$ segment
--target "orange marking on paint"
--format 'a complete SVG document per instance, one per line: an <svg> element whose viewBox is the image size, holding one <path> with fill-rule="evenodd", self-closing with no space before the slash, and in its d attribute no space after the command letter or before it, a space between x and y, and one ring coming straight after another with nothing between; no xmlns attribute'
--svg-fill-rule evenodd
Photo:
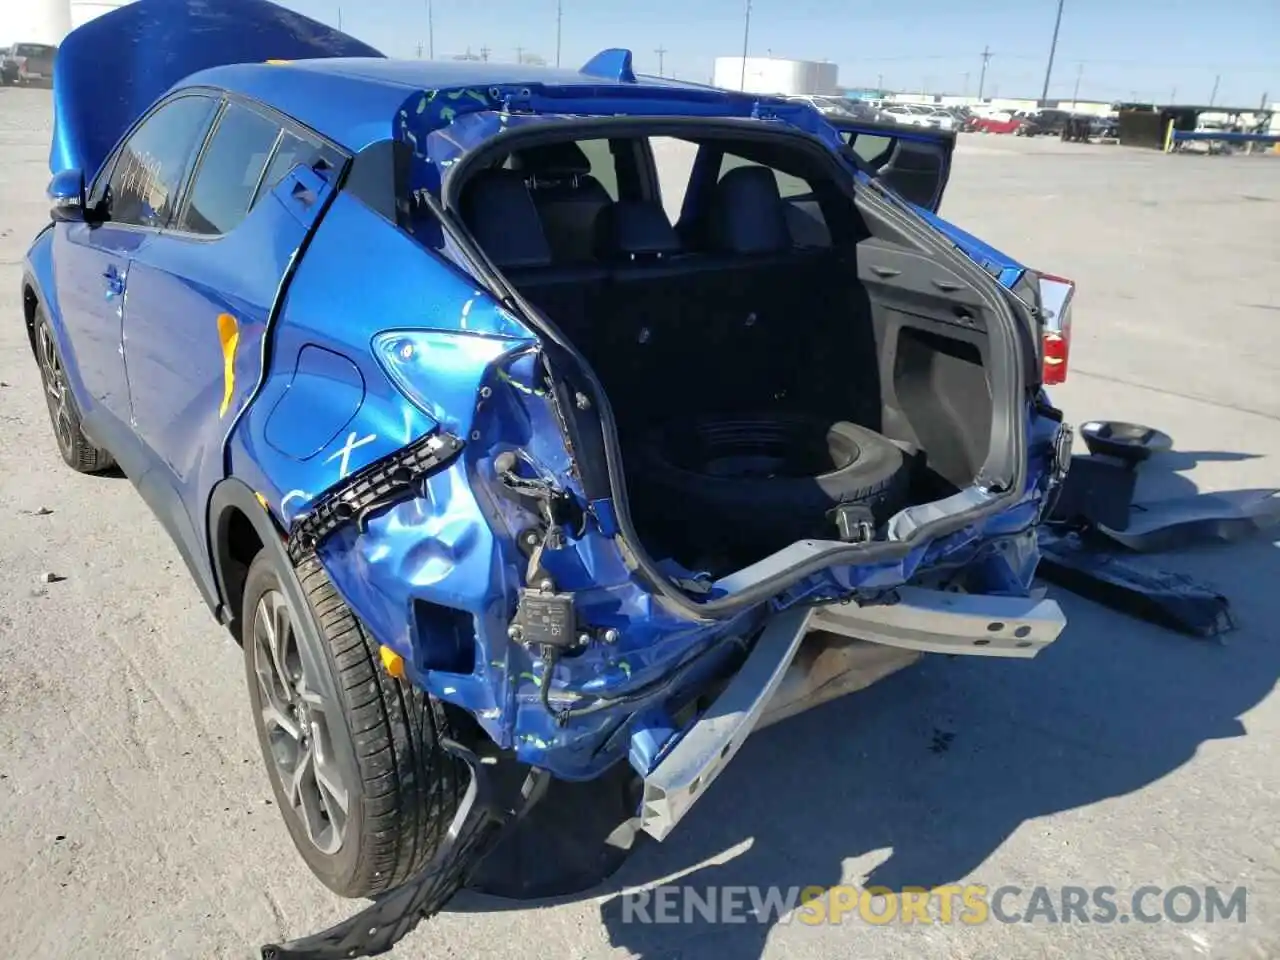
<svg viewBox="0 0 1280 960"><path fill-rule="evenodd" d="M219 411L219 418L223 417L228 410L234 390L235 373L234 366L239 334L238 323L232 315L224 313L217 317L218 334L224 360L224 387L223 396Z"/></svg>

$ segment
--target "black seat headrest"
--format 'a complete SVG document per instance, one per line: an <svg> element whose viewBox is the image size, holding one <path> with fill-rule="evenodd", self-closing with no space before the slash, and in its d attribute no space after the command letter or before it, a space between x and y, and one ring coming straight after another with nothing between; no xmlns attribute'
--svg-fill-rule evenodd
<svg viewBox="0 0 1280 960"><path fill-rule="evenodd" d="M552 261L551 251L535 204L520 172L500 169L480 171L467 187L462 206L463 218L478 243L499 268L548 266Z"/></svg>
<svg viewBox="0 0 1280 960"><path fill-rule="evenodd" d="M680 240L661 206L657 203L638 201L620 201L604 207L596 218L595 229L595 248L598 256L608 259L626 258L632 256L663 256L677 254L683 249Z"/></svg>
<svg viewBox="0 0 1280 960"><path fill-rule="evenodd" d="M575 141L564 141L539 145L520 150L513 155L513 167L529 175L552 178L584 176L591 173L591 163L584 151Z"/></svg>
<svg viewBox="0 0 1280 960"><path fill-rule="evenodd" d="M722 177L716 187L711 213L711 241L718 250L740 254L776 253L790 250L793 244L787 223L785 205L781 197L774 172L766 167L752 165L734 168Z"/></svg>

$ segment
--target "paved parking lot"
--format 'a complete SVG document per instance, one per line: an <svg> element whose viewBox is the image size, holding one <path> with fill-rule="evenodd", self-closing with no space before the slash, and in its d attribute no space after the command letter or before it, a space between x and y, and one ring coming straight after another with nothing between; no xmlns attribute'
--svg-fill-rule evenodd
<svg viewBox="0 0 1280 960"><path fill-rule="evenodd" d="M1213 581L1231 598L1243 626L1222 645L1186 639L1062 596L1071 626L1056 645L1032 663L930 660L871 689L759 734L668 842L640 849L607 891L533 909L467 895L397 949L396 958L487 957L504 948L537 957L792 958L1180 957L1265 958L1280 956L1280 699L1272 692L1280 672L1280 555L1269 540L1169 559L1168 565ZM352 912L305 872L273 807L246 706L240 652L210 620L173 547L126 481L73 475L57 457L21 322L18 284L24 247L46 218L48 92L0 89L0 661L0 933L12 958L250 958L262 941L311 932ZM1274 350L1280 308L1280 158L1168 157L1125 149L977 136L963 139L942 214L1022 259L1079 281L1071 381L1054 395L1075 424L1100 415L1151 423L1172 432L1178 448L1142 478L1150 496L1267 486L1280 476L1280 356ZM644 925L626 922L615 889L675 877L690 885L950 884L1109 887L1248 887L1246 923L980 924L737 924Z"/></svg>

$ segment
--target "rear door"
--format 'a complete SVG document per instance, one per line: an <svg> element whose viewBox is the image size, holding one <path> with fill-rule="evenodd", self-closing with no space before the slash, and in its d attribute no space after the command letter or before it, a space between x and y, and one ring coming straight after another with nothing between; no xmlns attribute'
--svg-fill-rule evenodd
<svg viewBox="0 0 1280 960"><path fill-rule="evenodd" d="M121 424L129 423L129 402L122 345L127 279L134 258L154 241L172 213L193 156L207 131L218 101L204 95L183 95L164 102L139 123L89 190L89 205L103 211L105 220L56 224L53 243L54 272L69 347L66 357L83 390L87 414L91 420L106 412Z"/></svg>
<svg viewBox="0 0 1280 960"><path fill-rule="evenodd" d="M223 475L222 443L244 404L256 389L261 370L263 340L276 297L290 264L329 197L345 159L339 151L267 108L231 98L223 106L170 226L135 257L130 269L125 344L131 405L136 431L195 520L202 516L202 492Z"/></svg>
<svg viewBox="0 0 1280 960"><path fill-rule="evenodd" d="M866 171L909 203L935 213L939 208L948 181L956 139L955 132L938 129L832 117L828 120L846 142Z"/></svg>

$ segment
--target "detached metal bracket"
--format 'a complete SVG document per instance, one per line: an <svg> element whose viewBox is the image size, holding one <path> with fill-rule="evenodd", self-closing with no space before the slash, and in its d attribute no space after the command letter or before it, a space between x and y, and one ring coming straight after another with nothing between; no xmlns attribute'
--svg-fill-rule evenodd
<svg viewBox="0 0 1280 960"><path fill-rule="evenodd" d="M549 771L534 768L526 777L517 806L505 810L496 800L492 786L478 756L459 744L445 740L441 746L468 765L472 779L438 854L419 875L405 884L378 897L373 904L352 917L320 933L279 944L268 944L261 947L261 960L349 960L386 953L423 921L439 913L463 886L485 857L500 845L510 829L543 797L552 779Z"/></svg>
<svg viewBox="0 0 1280 960"><path fill-rule="evenodd" d="M289 534L288 551L295 564L343 525L354 522L363 530L370 513L398 502L412 492L416 483L426 475L451 460L462 448L463 442L452 435L436 430L412 444L359 470L320 498L308 512L295 520Z"/></svg>

